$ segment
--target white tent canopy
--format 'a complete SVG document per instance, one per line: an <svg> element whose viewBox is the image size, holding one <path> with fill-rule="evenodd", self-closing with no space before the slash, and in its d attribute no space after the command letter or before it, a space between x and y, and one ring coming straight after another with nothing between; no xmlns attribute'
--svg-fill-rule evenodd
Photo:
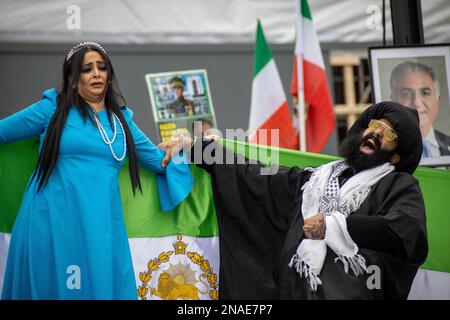
<svg viewBox="0 0 450 320"><path fill-rule="evenodd" d="M132 44L212 44L253 43L257 17L261 20L268 40L272 43L294 43L294 0L120 0L98 1L76 0L46 0L40 1L18 0L0 0L0 42L38 42L73 43L82 40L95 40L103 43ZM311 0L309 2L320 42L380 42L382 38L381 17L382 0ZM450 7L447 0L428 0L422 2L423 20L426 43L450 42ZM387 38L392 39L389 2L386 0Z"/></svg>

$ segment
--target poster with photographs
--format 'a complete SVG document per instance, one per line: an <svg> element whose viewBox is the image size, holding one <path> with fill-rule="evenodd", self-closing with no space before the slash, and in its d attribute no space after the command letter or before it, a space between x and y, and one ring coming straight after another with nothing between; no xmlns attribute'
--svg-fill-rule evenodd
<svg viewBox="0 0 450 320"><path fill-rule="evenodd" d="M199 125L195 132L201 131L206 134L208 130L216 128L216 123L213 105L211 98L206 70L188 70L182 71L159 73L150 73L145 76L146 83L149 91L153 114L160 141L163 142L180 135L194 135L194 123Z"/></svg>
<svg viewBox="0 0 450 320"><path fill-rule="evenodd" d="M437 44L435 45L424 45L369 48L369 55L371 71L371 79L375 102L390 100L398 102L408 107L418 110L424 149L421 165L437 166L450 164L450 44Z"/></svg>

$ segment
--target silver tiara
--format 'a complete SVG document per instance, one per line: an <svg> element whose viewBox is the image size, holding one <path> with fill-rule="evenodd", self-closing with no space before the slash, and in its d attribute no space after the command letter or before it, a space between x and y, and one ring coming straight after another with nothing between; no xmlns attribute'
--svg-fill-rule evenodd
<svg viewBox="0 0 450 320"><path fill-rule="evenodd" d="M67 55L66 60L66 61L70 59L72 55L76 53L79 50L83 48L89 48L94 47L100 50L106 55L107 55L106 49L105 51L102 46L96 42L90 41L84 41L86 42L81 42L71 49Z"/></svg>

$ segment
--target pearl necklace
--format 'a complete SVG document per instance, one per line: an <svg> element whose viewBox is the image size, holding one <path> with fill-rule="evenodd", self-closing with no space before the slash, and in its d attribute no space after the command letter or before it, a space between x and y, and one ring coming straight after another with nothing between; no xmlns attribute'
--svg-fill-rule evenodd
<svg viewBox="0 0 450 320"><path fill-rule="evenodd" d="M120 162L121 161L125 158L127 149L125 132L123 126L117 115L113 112L112 111L114 128L113 138L110 140L98 117L96 112L93 112L94 118L95 121L100 134L104 143L108 145L111 153L114 159ZM116 118L121 128L123 134L123 138L124 148L123 154L120 158L116 156L112 146L116 138L117 134L117 131Z"/></svg>

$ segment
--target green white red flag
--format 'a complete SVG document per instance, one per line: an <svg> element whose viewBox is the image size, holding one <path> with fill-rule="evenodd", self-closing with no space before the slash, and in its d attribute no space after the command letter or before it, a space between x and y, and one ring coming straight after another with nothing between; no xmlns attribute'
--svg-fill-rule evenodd
<svg viewBox="0 0 450 320"><path fill-rule="evenodd" d="M297 142L297 138L287 100L276 64L264 35L262 27L258 20L254 58L254 70L253 75L251 103L249 129L256 131L250 137L251 142L285 148L296 149ZM272 139L272 129L279 129L279 139Z"/></svg>
<svg viewBox="0 0 450 320"><path fill-rule="evenodd" d="M304 92L305 111L306 117L305 123L306 151L319 153L327 142L335 127L335 119L332 100L329 88L323 59L319 43L312 19L311 12L308 5L307 0L296 0L296 40L293 75L291 85L291 95L298 98L300 90ZM303 122L299 121L299 127ZM302 78L297 76L302 74Z"/></svg>

